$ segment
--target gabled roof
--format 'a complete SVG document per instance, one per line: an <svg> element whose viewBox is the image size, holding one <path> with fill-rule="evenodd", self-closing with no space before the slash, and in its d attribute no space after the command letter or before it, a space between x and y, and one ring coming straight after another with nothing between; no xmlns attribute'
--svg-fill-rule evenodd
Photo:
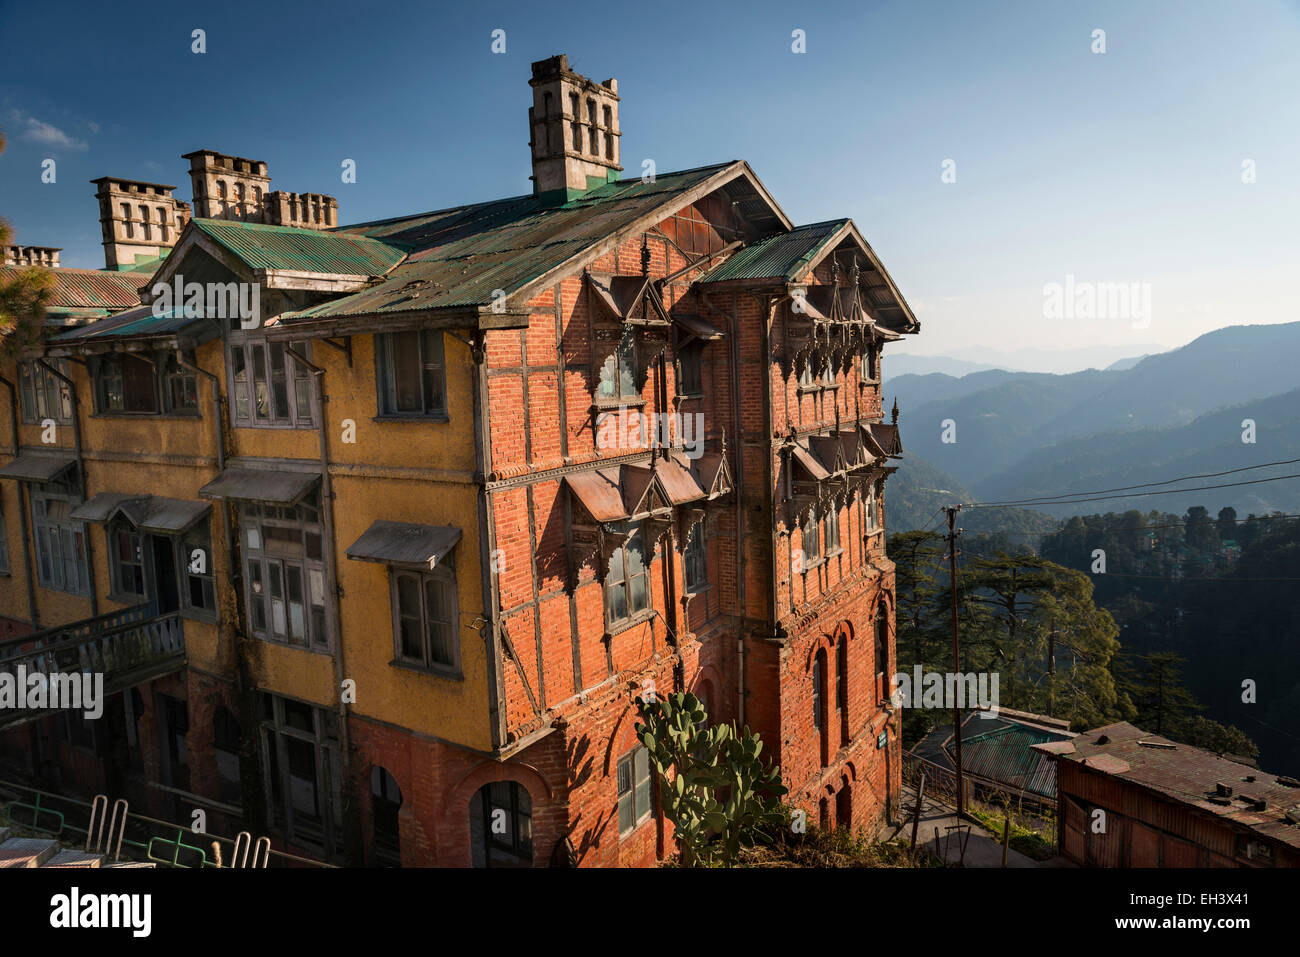
<svg viewBox="0 0 1300 957"><path fill-rule="evenodd" d="M379 240L409 249L409 257L378 285L283 317L287 325L344 317L387 316L433 312L498 311L508 302L516 312L534 295L564 273L577 269L613 249L626 236L653 225L675 210L720 189L764 228L789 228L791 224L743 161L733 162L661 175L649 183L635 177L606 184L562 205L549 205L542 197L528 195L372 223L343 227L334 232Z"/></svg>
<svg viewBox="0 0 1300 957"><path fill-rule="evenodd" d="M383 276L405 258L406 250L400 246L364 236L295 227L258 224L212 219L197 218L191 221L193 227L217 242L252 269L367 276Z"/></svg>
<svg viewBox="0 0 1300 957"><path fill-rule="evenodd" d="M715 269L699 280L702 285L732 280L770 279L785 282L793 282L800 278L830 245L835 240L841 237L849 219L839 219L796 227L788 233L778 233L742 248Z"/></svg>
<svg viewBox="0 0 1300 957"><path fill-rule="evenodd" d="M827 256L843 248L851 248L862 261L861 289L863 306L886 326L909 333L919 331L919 323L876 254L851 219L838 219L798 227L788 232L774 234L741 249L696 282L705 286L726 283L753 284L781 286L800 281ZM816 318L830 317L830 301L813 301L817 295L827 296L829 290L813 286L808 292L809 314ZM862 317L845 315L848 320Z"/></svg>

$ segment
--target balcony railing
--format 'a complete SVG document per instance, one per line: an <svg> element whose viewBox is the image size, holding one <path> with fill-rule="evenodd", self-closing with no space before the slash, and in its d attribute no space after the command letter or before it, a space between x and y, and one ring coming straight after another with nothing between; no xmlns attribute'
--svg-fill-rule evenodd
<svg viewBox="0 0 1300 957"><path fill-rule="evenodd" d="M183 668L186 662L183 621L178 612L157 615L153 607L146 604L0 642L0 675L11 675L19 706L0 708L0 729L14 726L70 708L64 701L56 707L26 707L31 676L38 673L45 676L87 673L102 674L104 697Z"/></svg>

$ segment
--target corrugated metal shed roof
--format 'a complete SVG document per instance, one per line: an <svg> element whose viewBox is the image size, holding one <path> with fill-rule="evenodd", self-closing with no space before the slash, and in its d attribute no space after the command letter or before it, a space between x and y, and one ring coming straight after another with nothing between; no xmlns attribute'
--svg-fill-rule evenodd
<svg viewBox="0 0 1300 957"><path fill-rule="evenodd" d="M35 451L20 449L16 457L0 469L0 477L24 481L47 482L75 464L77 460L74 453L70 450Z"/></svg>
<svg viewBox="0 0 1300 957"><path fill-rule="evenodd" d="M183 307L178 307L155 314L153 306L143 305L91 323L71 329L51 338L50 343L57 344L73 342L155 337L173 335L189 331L200 341L215 338L219 333L216 324L201 318L185 317Z"/></svg>
<svg viewBox="0 0 1300 957"><path fill-rule="evenodd" d="M699 283L712 283L730 280L772 279L790 282L797 279L828 242L849 222L846 218L797 227L789 233L781 233L744 247L701 279Z"/></svg>
<svg viewBox="0 0 1300 957"><path fill-rule="evenodd" d="M1209 751L1150 734L1124 721L1082 733L1063 744L1040 746L1040 750L1055 754L1059 760L1067 760L1163 794L1180 802L1254 830L1293 847L1300 847L1300 826L1287 821L1286 812L1300 806L1300 786L1292 780L1223 758ZM1234 789L1224 804L1212 801L1220 782ZM1264 810L1256 810L1246 799L1264 801Z"/></svg>
<svg viewBox="0 0 1300 957"><path fill-rule="evenodd" d="M371 524L365 533L345 550L349 559L399 565L419 565L434 568L461 539L462 529L452 526L436 526L379 520Z"/></svg>
<svg viewBox="0 0 1300 957"><path fill-rule="evenodd" d="M405 251L397 245L364 236L300 228L198 218L191 221L194 226L216 241L252 268L367 276L383 276L405 257Z"/></svg>
<svg viewBox="0 0 1300 957"><path fill-rule="evenodd" d="M138 273L125 273L113 271L70 268L57 268L48 270L54 276L54 285L48 307L56 310L84 308L104 309L114 311L139 304L140 300L137 289L148 281ZM8 279L25 267L0 266L0 279Z"/></svg>
<svg viewBox="0 0 1300 957"><path fill-rule="evenodd" d="M370 237L411 249L410 257L379 285L284 317L291 322L296 320L459 307L472 308L492 305L496 289L508 295L626 227L655 208L738 163L728 163L658 176L653 182L630 179L604 185L560 206L548 206L537 195L522 196L386 221L345 227L334 233Z"/></svg>
<svg viewBox="0 0 1300 957"><path fill-rule="evenodd" d="M199 495L205 498L228 499L261 502L282 505L295 504L305 497L321 480L320 474L294 471L233 468L227 468L211 481L199 489Z"/></svg>

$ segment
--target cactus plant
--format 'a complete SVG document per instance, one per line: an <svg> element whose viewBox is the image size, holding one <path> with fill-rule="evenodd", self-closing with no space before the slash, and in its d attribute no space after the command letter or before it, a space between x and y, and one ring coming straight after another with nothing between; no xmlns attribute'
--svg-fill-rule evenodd
<svg viewBox="0 0 1300 957"><path fill-rule="evenodd" d="M643 702L644 721L635 727L639 738L648 750L659 782L662 812L673 823L682 866L695 866L719 863L732 867L742 848L770 840L765 829L785 822L787 813L779 798L788 791L781 782L779 767L769 765L762 757L762 742L747 726L739 731L732 725L708 726L706 712L700 701L689 693L676 693Z"/></svg>

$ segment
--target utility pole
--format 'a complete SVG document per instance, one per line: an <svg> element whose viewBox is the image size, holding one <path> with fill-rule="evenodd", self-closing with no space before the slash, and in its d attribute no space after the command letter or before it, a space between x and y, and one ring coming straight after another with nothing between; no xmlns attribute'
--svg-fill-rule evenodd
<svg viewBox="0 0 1300 957"><path fill-rule="evenodd" d="M1054 626L1049 633L1048 654L1048 717L1054 717L1054 698L1055 656L1055 643L1057 630Z"/></svg>
<svg viewBox="0 0 1300 957"><path fill-rule="evenodd" d="M953 722L955 746L957 816L959 820L963 817L964 807L964 787L963 780L961 710L956 693L960 680L961 671L959 649L956 559L957 555L956 542L958 532L955 527L955 516L961 505L945 507L948 523L948 530L952 631L953 657L953 681L948 685L953 691Z"/></svg>

